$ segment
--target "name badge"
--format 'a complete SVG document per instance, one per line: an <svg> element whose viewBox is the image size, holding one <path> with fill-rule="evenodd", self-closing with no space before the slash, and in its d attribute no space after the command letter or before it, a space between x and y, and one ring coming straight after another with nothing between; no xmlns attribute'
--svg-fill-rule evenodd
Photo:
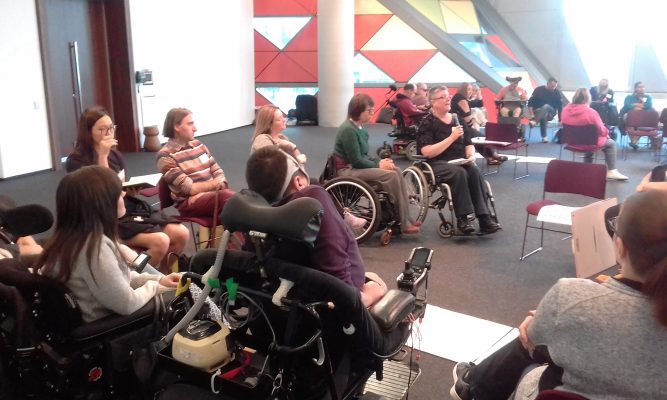
<svg viewBox="0 0 667 400"><path fill-rule="evenodd" d="M199 161L203 164L208 164L209 160L208 154L204 153L199 156Z"/></svg>

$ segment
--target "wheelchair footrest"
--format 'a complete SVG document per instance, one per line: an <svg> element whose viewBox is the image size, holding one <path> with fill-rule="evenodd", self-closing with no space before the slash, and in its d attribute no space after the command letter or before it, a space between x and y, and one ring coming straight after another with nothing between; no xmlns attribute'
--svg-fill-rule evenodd
<svg viewBox="0 0 667 400"><path fill-rule="evenodd" d="M380 399L395 400L400 400L404 398L408 390L420 375L421 371L417 363L413 362L412 371L408 365L403 362L385 360L383 363L383 371L384 377L382 381L376 380L374 375L367 381L362 400Z"/></svg>

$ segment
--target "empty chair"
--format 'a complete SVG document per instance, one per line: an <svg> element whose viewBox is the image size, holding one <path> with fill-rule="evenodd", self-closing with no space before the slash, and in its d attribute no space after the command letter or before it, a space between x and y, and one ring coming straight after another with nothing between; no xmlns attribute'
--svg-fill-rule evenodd
<svg viewBox="0 0 667 400"><path fill-rule="evenodd" d="M654 145L660 132L659 133L658 125L660 116L656 110L630 110L627 114L624 125L628 140L628 145L634 148L637 146L635 143L643 137L648 137L651 144L651 148L655 153L656 158L658 158L659 152L659 146ZM627 146L623 146L624 158L627 158Z"/></svg>
<svg viewBox="0 0 667 400"><path fill-rule="evenodd" d="M486 141L493 141L510 143L507 145L500 145L494 144L484 145L487 147L500 151L514 150L515 156L519 156L519 149L524 148L524 156L528 156L528 144L519 140L519 132L514 124L507 124L487 122L485 129ZM517 177L517 164L515 161L514 166L513 178L516 180L529 176L528 167L528 163L525 163L525 174L521 176Z"/></svg>
<svg viewBox="0 0 667 400"><path fill-rule="evenodd" d="M536 218L541 209L546 206L559 204L558 202L546 198L546 193L564 193L575 194L597 199L605 199L607 166L600 164L590 164L559 160L552 160L547 166L544 182L543 196L542 200L530 203L526 208L527 212L520 260L524 260L531 255L543 249L544 230L563 233L570 233L563 231L544 228L544 221L538 226L529 225L529 219L532 214ZM526 255L525 248L528 228L540 229L540 246Z"/></svg>

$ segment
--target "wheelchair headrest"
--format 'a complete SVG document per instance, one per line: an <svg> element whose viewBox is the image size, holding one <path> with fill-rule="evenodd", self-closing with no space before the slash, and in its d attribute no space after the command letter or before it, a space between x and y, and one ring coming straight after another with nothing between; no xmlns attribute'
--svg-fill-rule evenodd
<svg viewBox="0 0 667 400"><path fill-rule="evenodd" d="M5 196L0 196L0 229L12 236L10 240L14 241L15 238L37 234L46 231L51 228L53 221L52 213L46 208L40 205L34 204L25 205L16 207L12 199Z"/></svg>
<svg viewBox="0 0 667 400"><path fill-rule="evenodd" d="M299 198L277 207L273 207L260 195L252 191L245 189L235 195L226 202L221 215L221 220L226 229L233 231L247 232L252 230L276 235L293 240L303 242L313 247L319 230L323 211L322 206L318 201L312 198Z"/></svg>

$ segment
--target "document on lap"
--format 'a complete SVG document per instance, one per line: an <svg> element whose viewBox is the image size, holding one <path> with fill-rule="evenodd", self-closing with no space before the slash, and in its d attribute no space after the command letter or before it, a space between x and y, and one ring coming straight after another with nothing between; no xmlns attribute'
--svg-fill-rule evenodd
<svg viewBox="0 0 667 400"><path fill-rule="evenodd" d="M469 163L469 160L465 158L459 158L457 159L449 160L448 163L456 165L461 165Z"/></svg>
<svg viewBox="0 0 667 400"><path fill-rule="evenodd" d="M140 189L157 186L159 181L162 176L161 172L160 173L152 174L139 176L135 176L131 178L127 181L122 184L122 188L133 188Z"/></svg>
<svg viewBox="0 0 667 400"><path fill-rule="evenodd" d="M483 137L476 137L471 139L471 141L475 144L485 144L494 145L507 146L511 144L510 142L496 141L487 140Z"/></svg>

